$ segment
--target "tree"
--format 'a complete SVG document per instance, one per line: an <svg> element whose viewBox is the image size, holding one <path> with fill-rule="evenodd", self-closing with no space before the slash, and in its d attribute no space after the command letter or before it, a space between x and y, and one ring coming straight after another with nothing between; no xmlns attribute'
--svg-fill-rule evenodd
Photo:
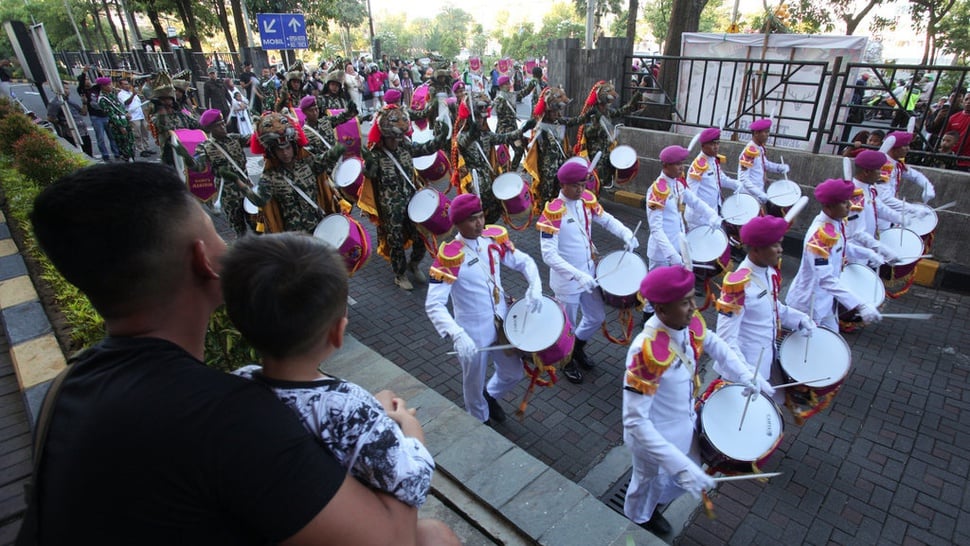
<svg viewBox="0 0 970 546"><path fill-rule="evenodd" d="M673 0L670 16L669 28L664 45L663 51L665 56L681 56L681 40L683 32L696 32L699 27L701 13L707 4L709 0ZM676 88L679 75L679 63L673 62L662 62L659 77L661 87L672 95Z"/></svg>
<svg viewBox="0 0 970 546"><path fill-rule="evenodd" d="M831 32L835 31L838 24L844 24L844 33L852 36L861 23L874 9L894 3L897 0L865 0L861 3L857 0L829 0L823 3L816 0L798 0L790 5L786 5L792 27L797 31L806 33ZM895 22L895 17L886 17L876 13L872 18L869 29L874 32L891 27Z"/></svg>
<svg viewBox="0 0 970 546"><path fill-rule="evenodd" d="M966 65L970 57L970 0L960 0L953 7L947 16L941 20L938 26L938 33L936 44L942 52L953 54L955 58L954 64Z"/></svg>
<svg viewBox="0 0 970 546"><path fill-rule="evenodd" d="M670 27L671 11L675 0L653 0L644 4L644 19L652 36L658 44L665 44ZM729 17L724 10L723 0L709 0L703 8L695 30L702 32L710 32L726 29L730 22Z"/></svg>
<svg viewBox="0 0 970 546"><path fill-rule="evenodd" d="M914 25L917 29L925 32L925 39L924 52L921 64L928 64L935 59L937 52L936 40L939 32L939 26L956 3L956 0L910 0L910 11Z"/></svg>

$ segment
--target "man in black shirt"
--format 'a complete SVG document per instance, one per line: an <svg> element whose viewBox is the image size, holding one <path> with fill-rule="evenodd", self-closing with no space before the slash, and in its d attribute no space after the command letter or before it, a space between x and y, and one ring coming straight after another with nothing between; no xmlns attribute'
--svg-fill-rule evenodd
<svg viewBox="0 0 970 546"><path fill-rule="evenodd" d="M246 61L243 66L243 71L238 75L239 83L243 90L243 94L250 104L250 111L256 113L261 112L256 106L257 95L255 90L259 82L257 75L253 71L252 63Z"/></svg>
<svg viewBox="0 0 970 546"><path fill-rule="evenodd" d="M416 525L416 510L387 495L371 491L347 475L338 462L303 429L296 417L265 388L203 365L205 333L211 312L221 303L220 270L226 247L208 216L171 169L158 163L96 165L74 172L44 189L35 201L31 219L38 242L64 277L84 292L105 320L108 337L75 359L55 403L37 480L40 544L407 544L457 541L444 523L425 520Z"/></svg>

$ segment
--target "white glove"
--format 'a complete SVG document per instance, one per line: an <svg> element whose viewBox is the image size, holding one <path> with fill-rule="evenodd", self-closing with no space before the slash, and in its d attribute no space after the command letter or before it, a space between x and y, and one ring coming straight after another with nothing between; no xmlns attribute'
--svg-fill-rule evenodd
<svg viewBox="0 0 970 546"><path fill-rule="evenodd" d="M928 203L930 201L935 198L935 191L932 186L928 184L922 193L922 199L924 203Z"/></svg>
<svg viewBox="0 0 970 546"><path fill-rule="evenodd" d="M529 286L526 292L525 297L526 305L530 313L537 313L541 311L542 301L542 294L541 285Z"/></svg>
<svg viewBox="0 0 970 546"><path fill-rule="evenodd" d="M709 227L713 230L720 229L724 221L721 217L716 215L710 220Z"/></svg>
<svg viewBox="0 0 970 546"><path fill-rule="evenodd" d="M592 292L596 288L597 284L596 280L588 274L582 272L578 272L576 279L580 285L583 291L588 292Z"/></svg>
<svg viewBox="0 0 970 546"><path fill-rule="evenodd" d="M877 248L876 252L881 255L885 259L886 263L893 263L898 260L900 256L890 248L886 246L881 246Z"/></svg>
<svg viewBox="0 0 970 546"><path fill-rule="evenodd" d="M762 393L769 397L773 396L775 393L775 388L771 385L769 381L758 374L755 379L759 389Z"/></svg>
<svg viewBox="0 0 970 546"><path fill-rule="evenodd" d="M670 265L684 265L683 259L678 253L674 253L666 257Z"/></svg>
<svg viewBox="0 0 970 546"><path fill-rule="evenodd" d="M787 175L790 171L790 166L787 164L782 164L778 170L778 173L783 175Z"/></svg>
<svg viewBox="0 0 970 546"><path fill-rule="evenodd" d="M675 475L675 481L678 486L689 492L696 498L700 498L702 492L715 488L715 483L712 477L703 472L697 465L692 464L686 469L682 470Z"/></svg>
<svg viewBox="0 0 970 546"><path fill-rule="evenodd" d="M477 348L474 342L463 329L459 334L453 335L454 349L460 361L465 362L471 361L477 352Z"/></svg>
<svg viewBox="0 0 970 546"><path fill-rule="evenodd" d="M913 207L917 216L921 218L925 218L933 215L935 213L932 209L921 207Z"/></svg>
<svg viewBox="0 0 970 546"><path fill-rule="evenodd" d="M745 386L741 394L745 397L749 397L756 393L760 390L758 385L756 383L757 375L756 377L740 381L740 383Z"/></svg>
<svg viewBox="0 0 970 546"><path fill-rule="evenodd" d="M625 245L626 251L630 252L634 252L638 249L640 245L638 240L635 236L631 235L631 237L626 241Z"/></svg>
<svg viewBox="0 0 970 546"><path fill-rule="evenodd" d="M877 323L882 320L882 315L878 311L868 304L861 304L856 310L859 315L865 324Z"/></svg>
<svg viewBox="0 0 970 546"><path fill-rule="evenodd" d="M811 332L817 328L817 324L807 315L800 319L798 325L798 329L805 331L806 335L811 335Z"/></svg>

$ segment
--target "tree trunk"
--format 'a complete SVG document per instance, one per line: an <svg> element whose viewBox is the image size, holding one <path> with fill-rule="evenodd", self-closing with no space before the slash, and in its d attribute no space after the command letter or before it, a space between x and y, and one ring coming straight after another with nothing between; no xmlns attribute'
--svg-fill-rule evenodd
<svg viewBox="0 0 970 546"><path fill-rule="evenodd" d="M155 0L148 0L144 3L147 16L159 42L159 48L164 52L171 52L171 46L170 46L166 30L161 23Z"/></svg>
<svg viewBox="0 0 970 546"><path fill-rule="evenodd" d="M109 42L105 33L101 20L100 8L99 8L96 0L91 0L91 4L92 10L91 15L95 24L95 28L100 39L99 50L104 51L110 49Z"/></svg>
<svg viewBox="0 0 970 546"><path fill-rule="evenodd" d="M700 15L709 0L674 0L671 10L669 21L669 26L664 46L663 55L668 56L681 56L681 42L682 34L686 32L696 32L699 27ZM662 61L659 76L661 86L671 98L675 95L679 76L679 62Z"/></svg>
<svg viewBox="0 0 970 546"><path fill-rule="evenodd" d="M638 0L629 0L628 13L628 19L626 29L626 36L630 45L630 53L632 54L635 48L636 38L636 29L639 7Z"/></svg>
<svg viewBox="0 0 970 546"><path fill-rule="evenodd" d="M200 53L203 51L197 28L195 21L191 0L176 0L175 2L178 14L182 21L185 29L186 37L188 38L192 51Z"/></svg>
<svg viewBox="0 0 970 546"><path fill-rule="evenodd" d="M219 23L224 33L229 51L230 53L237 52L228 20L228 15L226 11L224 0L214 0L213 2Z"/></svg>
<svg viewBox="0 0 970 546"><path fill-rule="evenodd" d="M241 0L230 0L230 6L233 14L234 24L236 28L236 34L238 38L240 52L249 47L247 27L246 25L249 25L249 21L244 21L241 4Z"/></svg>
<svg viewBox="0 0 970 546"><path fill-rule="evenodd" d="M101 0L105 16L116 44L119 50L120 51L124 51L124 45L119 35L111 14L110 9L107 3L107 0Z"/></svg>
<svg viewBox="0 0 970 546"><path fill-rule="evenodd" d="M126 22L125 15L122 11L120 4L116 2L115 7L118 18L121 25L122 36L124 40L124 49L121 50L125 52L131 51L132 47L131 44L133 37L129 37L131 32Z"/></svg>

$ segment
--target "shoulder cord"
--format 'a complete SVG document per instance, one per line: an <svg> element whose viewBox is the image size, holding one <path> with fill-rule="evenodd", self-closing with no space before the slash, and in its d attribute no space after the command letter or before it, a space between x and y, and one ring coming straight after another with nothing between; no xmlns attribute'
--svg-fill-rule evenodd
<svg viewBox="0 0 970 546"><path fill-rule="evenodd" d="M390 158L397 169L411 187L416 190L418 189L412 181L394 155L387 148L383 148L383 150L388 157Z"/></svg>

